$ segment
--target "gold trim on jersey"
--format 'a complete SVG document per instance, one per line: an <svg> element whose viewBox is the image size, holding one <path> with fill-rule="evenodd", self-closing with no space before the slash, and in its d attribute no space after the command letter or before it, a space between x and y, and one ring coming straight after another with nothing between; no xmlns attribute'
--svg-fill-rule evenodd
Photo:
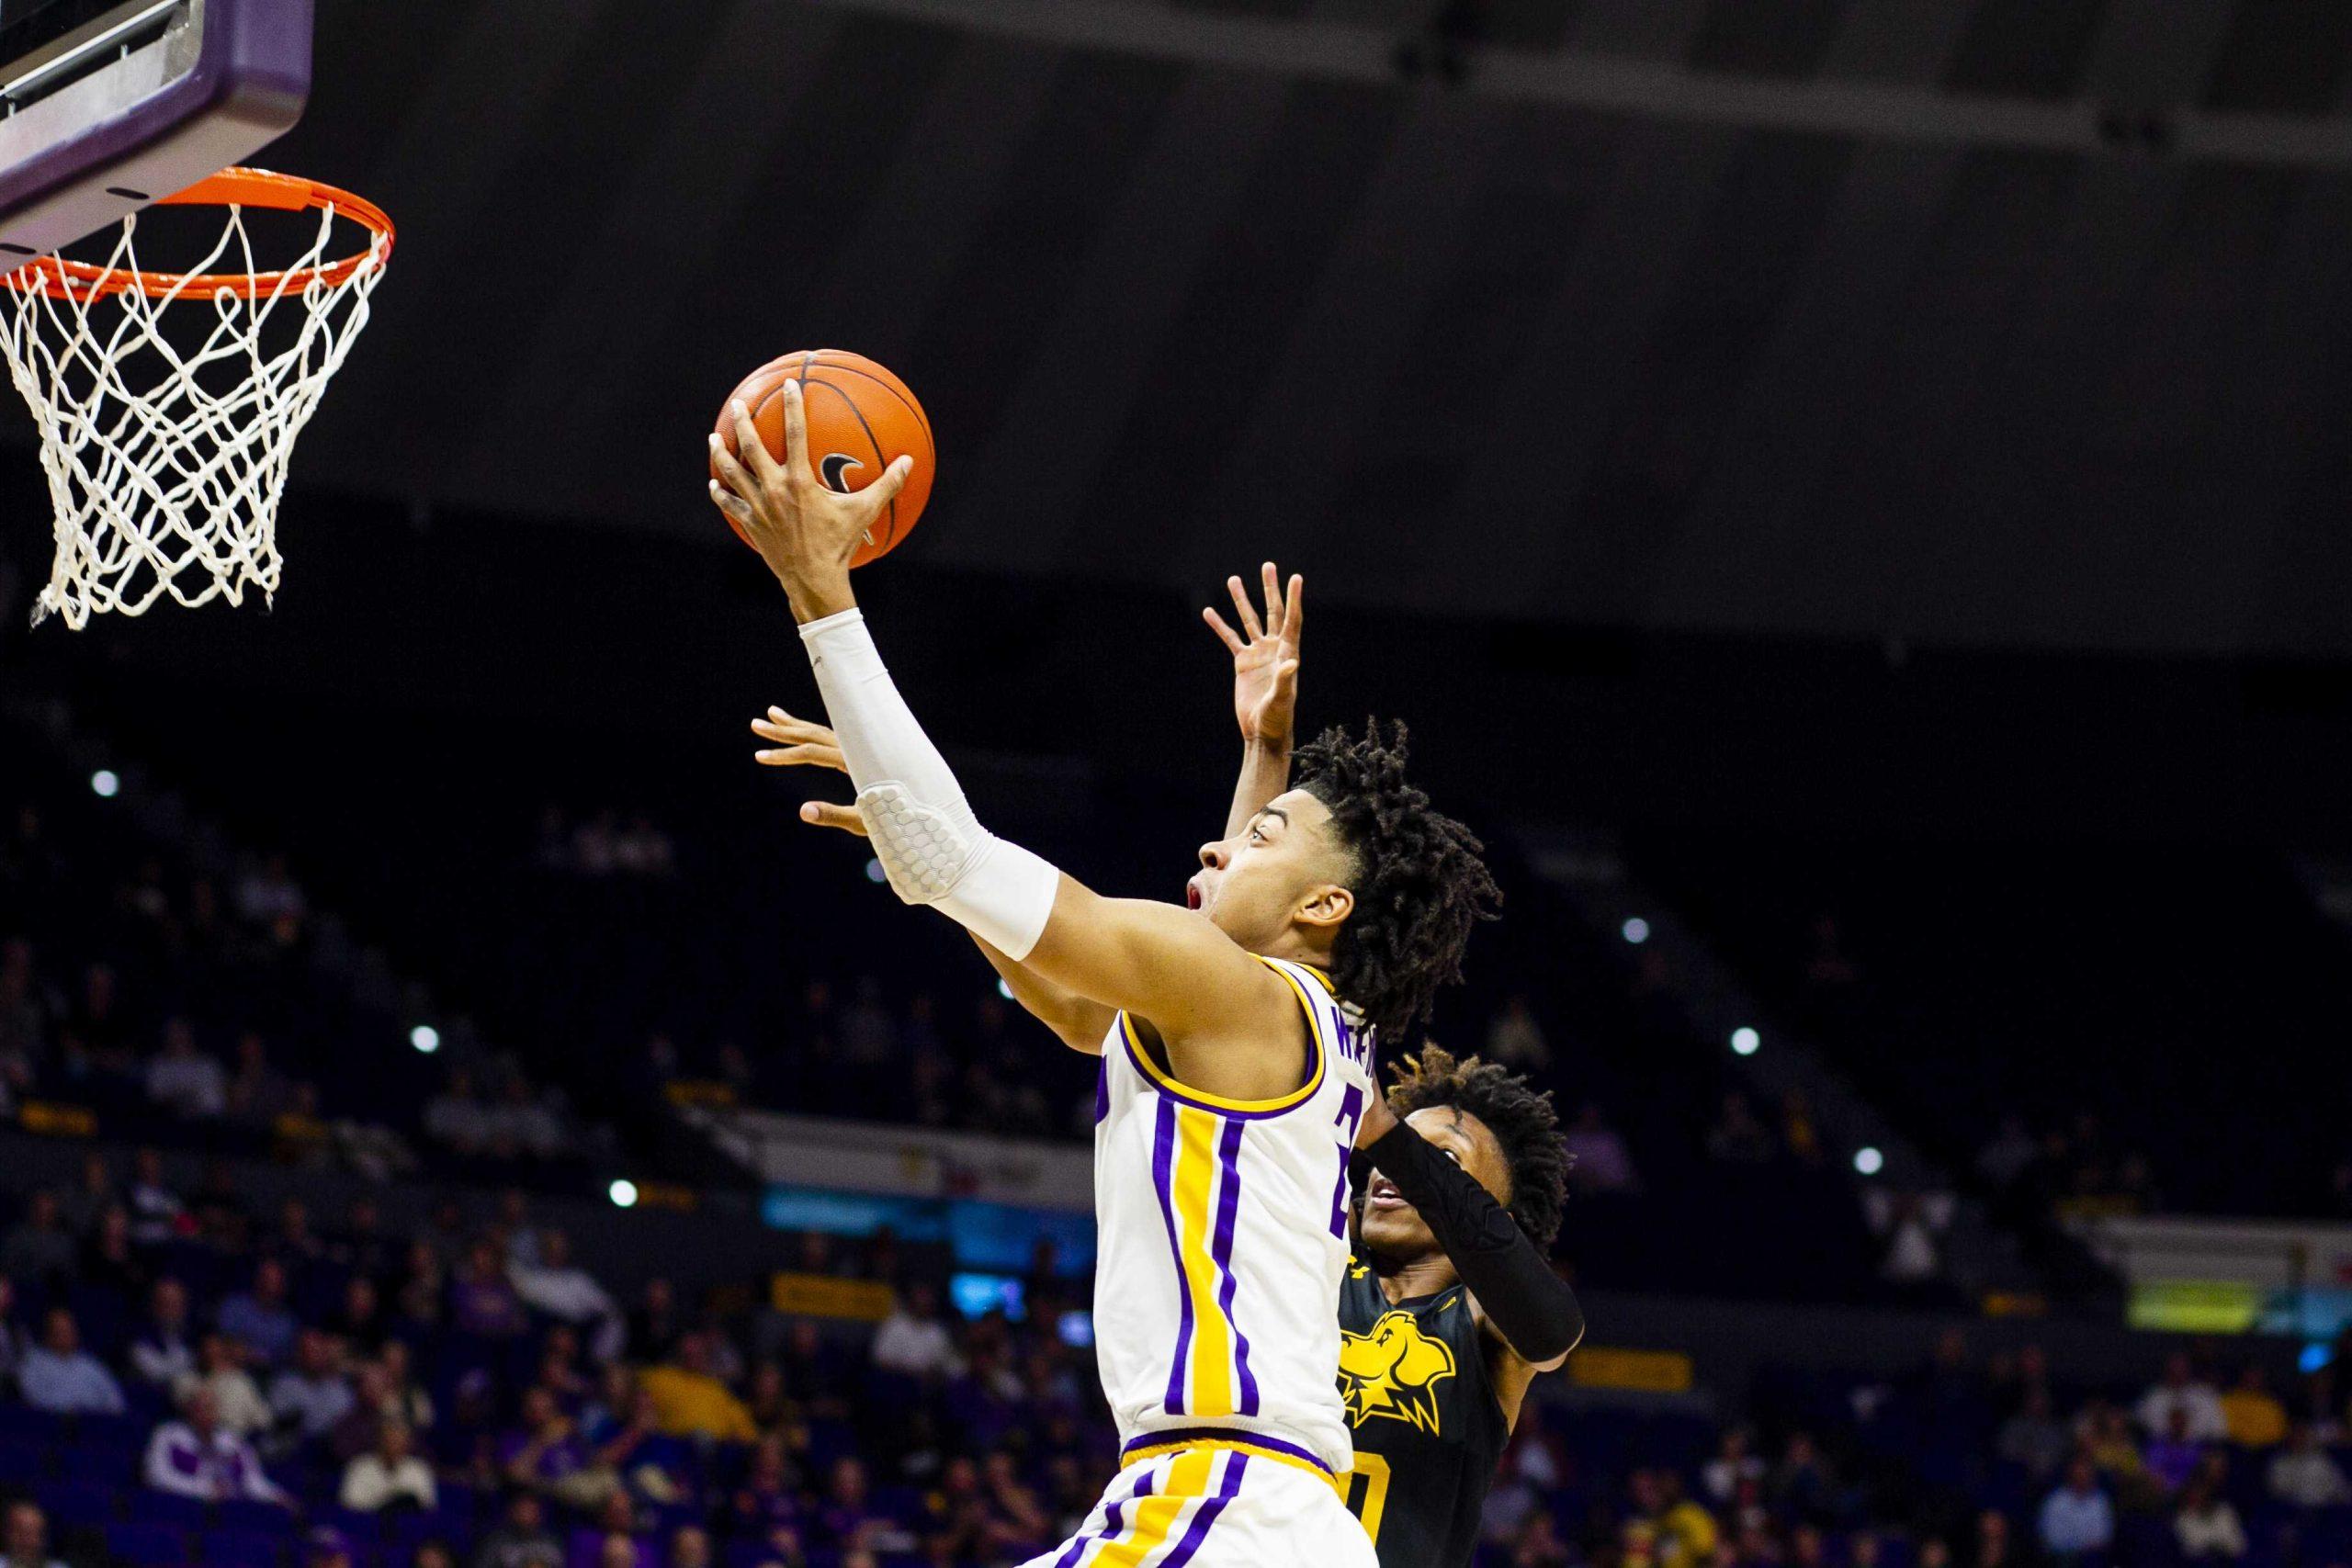
<svg viewBox="0 0 2352 1568"><path fill-rule="evenodd" d="M1124 1010L1117 1016L1132 1061L1154 1087L1200 1108L1260 1117L1294 1109L1311 1099L1324 1082L1329 1055L1324 1028L1309 996L1297 979L1277 962L1254 954L1289 985L1305 1012L1315 1058L1313 1068L1300 1089L1271 1100L1245 1100L1220 1096L1186 1085L1159 1067L1146 1050L1131 1017Z"/></svg>

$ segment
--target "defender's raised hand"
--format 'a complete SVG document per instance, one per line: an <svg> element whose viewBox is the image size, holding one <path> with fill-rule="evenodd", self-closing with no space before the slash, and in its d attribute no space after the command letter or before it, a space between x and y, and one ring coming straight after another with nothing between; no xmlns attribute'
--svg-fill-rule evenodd
<svg viewBox="0 0 2352 1568"><path fill-rule="evenodd" d="M796 717L779 707L770 706L765 716L752 721L752 733L776 745L754 752L754 760L763 767L816 766L848 772L834 732L827 727ZM815 825L838 829L864 838L869 834L857 807L811 800L799 808L801 820Z"/></svg>
<svg viewBox="0 0 2352 1568"><path fill-rule="evenodd" d="M1261 566L1265 611L1262 624L1238 575L1227 582L1244 631L1237 633L1213 607L1204 607L1204 619L1234 656L1236 716L1245 742L1286 750L1291 743L1295 717L1303 624L1303 576L1292 575L1284 596L1274 562L1267 561Z"/></svg>
<svg viewBox="0 0 2352 1568"><path fill-rule="evenodd" d="M819 480L809 462L805 401L799 383L793 379L783 384L786 455L781 462L770 455L742 400L730 404L737 450L733 454L715 433L710 438L711 459L718 476L709 483L713 499L759 552L787 592L797 619L804 624L855 606L849 586L849 563L859 544L903 487L913 466L912 457L898 457L875 482L848 495L834 491Z"/></svg>

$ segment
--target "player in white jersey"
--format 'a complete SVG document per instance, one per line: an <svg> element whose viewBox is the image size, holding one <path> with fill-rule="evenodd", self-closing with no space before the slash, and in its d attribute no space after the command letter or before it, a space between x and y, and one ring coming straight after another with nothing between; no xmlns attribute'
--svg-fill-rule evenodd
<svg viewBox="0 0 2352 1568"><path fill-rule="evenodd" d="M857 795L856 812L895 892L964 923L1023 1005L1078 1049L1102 1052L1097 1139L1099 1360L1125 1447L1125 1467L1084 1530L1038 1563L1055 1568L1244 1568L1312 1562L1319 1568L1373 1568L1372 1548L1330 1483L1352 1452L1336 1389L1338 1292L1347 1257L1345 1161L1370 1092L1373 1032L1418 1021L1440 985L1456 976L1468 931L1495 894L1474 838L1404 780L1402 737L1328 735L1299 756L1303 779L1203 850L1184 906L1106 898L985 829L893 684L855 606L846 563L906 476L903 461L866 490L843 497L820 485L808 466L805 410L786 383L785 461L769 460L743 409L735 410L743 465L713 441L714 496L783 581Z"/></svg>

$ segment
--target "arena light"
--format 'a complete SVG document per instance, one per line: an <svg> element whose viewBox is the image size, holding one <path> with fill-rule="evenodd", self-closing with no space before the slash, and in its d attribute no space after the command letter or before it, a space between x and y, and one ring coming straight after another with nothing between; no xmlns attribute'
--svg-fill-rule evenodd
<svg viewBox="0 0 2352 1568"><path fill-rule="evenodd" d="M880 884L886 880L886 873L878 859L869 858L865 869L866 877L872 883Z"/></svg>
<svg viewBox="0 0 2352 1568"><path fill-rule="evenodd" d="M1646 942L1651 934L1650 925L1645 919L1637 916L1629 918L1623 921L1621 931L1623 940L1629 944L1639 945Z"/></svg>
<svg viewBox="0 0 2352 1568"><path fill-rule="evenodd" d="M410 1043L419 1054L431 1055L436 1052L440 1045L440 1037L436 1028L428 1024L418 1024L410 1032Z"/></svg>
<svg viewBox="0 0 2352 1568"><path fill-rule="evenodd" d="M607 1191L611 1201L616 1206L626 1209L635 1206L639 1200L639 1189L635 1183L626 1179L617 1179L611 1182Z"/></svg>
<svg viewBox="0 0 2352 1568"><path fill-rule="evenodd" d="M112 770L101 769L94 773L90 781L90 785L95 795L102 798L112 798L118 795L119 788L119 778Z"/></svg>
<svg viewBox="0 0 2352 1568"><path fill-rule="evenodd" d="M1737 1055L1747 1056L1755 1055L1760 1047L1760 1034L1753 1027L1742 1026L1732 1031L1729 1043L1731 1048Z"/></svg>
<svg viewBox="0 0 2352 1568"><path fill-rule="evenodd" d="M1012 991L1008 982L1001 977L996 987L998 994L1006 1000L1014 1000Z"/></svg>
<svg viewBox="0 0 2352 1568"><path fill-rule="evenodd" d="M1858 1173L1865 1177L1875 1176L1883 1168L1884 1159L1881 1151L1873 1146L1865 1146L1856 1151L1853 1159L1854 1168Z"/></svg>

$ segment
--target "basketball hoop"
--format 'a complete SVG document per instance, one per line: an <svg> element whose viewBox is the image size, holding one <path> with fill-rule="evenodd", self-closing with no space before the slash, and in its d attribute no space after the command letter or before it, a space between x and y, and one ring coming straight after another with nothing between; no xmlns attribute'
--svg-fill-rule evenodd
<svg viewBox="0 0 2352 1568"><path fill-rule="evenodd" d="M394 244L394 226L379 208L345 191L284 175L234 167L155 205L224 208L227 223L209 250L189 272L141 271L134 245L138 214L126 218L107 261L96 265L47 255L0 279L0 351L40 428L42 459L56 514L53 574L35 603L34 624L54 612L78 631L94 613L141 614L164 593L192 608L220 595L239 604L248 585L273 595L280 577L275 525L294 444L369 318L369 300ZM320 215L310 248L281 271L258 270L247 209ZM366 249L331 260L338 217L368 231Z"/></svg>

